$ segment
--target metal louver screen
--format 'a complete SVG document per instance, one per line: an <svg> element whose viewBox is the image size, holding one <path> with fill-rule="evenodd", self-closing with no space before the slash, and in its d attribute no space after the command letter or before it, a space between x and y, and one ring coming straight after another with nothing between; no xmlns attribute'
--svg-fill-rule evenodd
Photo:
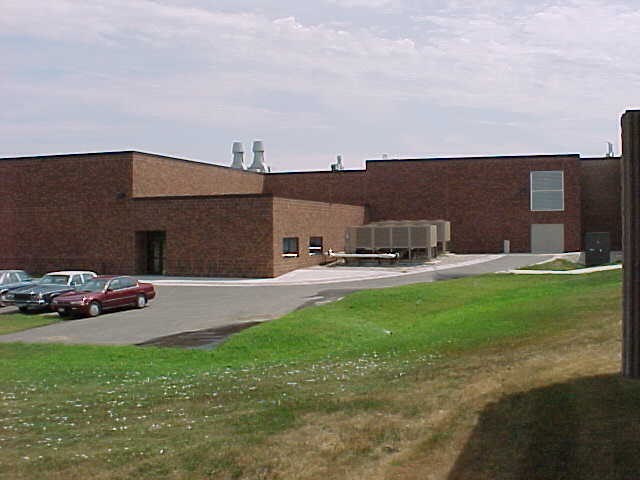
<svg viewBox="0 0 640 480"><path fill-rule="evenodd" d="M409 248L410 244L409 243L409 227L394 227L391 228L393 240L393 244L394 248Z"/></svg>
<svg viewBox="0 0 640 480"><path fill-rule="evenodd" d="M410 227L411 231L411 246L414 248L429 248L428 227Z"/></svg>
<svg viewBox="0 0 640 480"><path fill-rule="evenodd" d="M374 229L374 248L388 248L392 247L391 240L391 227L380 227Z"/></svg>
<svg viewBox="0 0 640 480"><path fill-rule="evenodd" d="M560 211L564 210L564 200L563 171L535 171L531 172L531 210L536 211Z"/></svg>
<svg viewBox="0 0 640 480"><path fill-rule="evenodd" d="M364 227L360 227L356 229L356 248L371 249L373 248L373 241L372 228Z"/></svg>
<svg viewBox="0 0 640 480"><path fill-rule="evenodd" d="M356 229L352 227L348 227L346 231L345 236L345 249L346 253L355 253L356 247Z"/></svg>

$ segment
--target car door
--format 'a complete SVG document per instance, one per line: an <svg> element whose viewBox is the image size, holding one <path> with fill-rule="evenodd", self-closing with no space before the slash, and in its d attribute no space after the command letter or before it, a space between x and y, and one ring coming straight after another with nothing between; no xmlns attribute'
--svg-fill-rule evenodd
<svg viewBox="0 0 640 480"><path fill-rule="evenodd" d="M128 305L128 296L131 295L124 278L116 278L111 281L106 293L104 302L103 303L103 308L117 308Z"/></svg>
<svg viewBox="0 0 640 480"><path fill-rule="evenodd" d="M122 295L122 299L123 305L131 305L136 303L137 296L138 292L137 283L133 278L127 277L122 277L121 280Z"/></svg>
<svg viewBox="0 0 640 480"><path fill-rule="evenodd" d="M116 278L111 280L106 290L102 303L103 309L111 309L120 307L122 294L121 287L121 278Z"/></svg>

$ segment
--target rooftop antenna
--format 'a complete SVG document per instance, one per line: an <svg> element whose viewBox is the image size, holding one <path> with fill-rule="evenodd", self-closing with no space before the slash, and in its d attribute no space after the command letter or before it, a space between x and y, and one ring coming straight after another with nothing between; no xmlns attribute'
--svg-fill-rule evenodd
<svg viewBox="0 0 640 480"><path fill-rule="evenodd" d="M606 157L612 157L614 156L614 152L613 143L611 142L606 142L607 144L607 148Z"/></svg>

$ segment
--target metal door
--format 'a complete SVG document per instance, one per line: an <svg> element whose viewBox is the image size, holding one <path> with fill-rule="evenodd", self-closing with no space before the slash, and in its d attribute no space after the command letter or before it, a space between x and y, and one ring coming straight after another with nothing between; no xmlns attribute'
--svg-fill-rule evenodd
<svg viewBox="0 0 640 480"><path fill-rule="evenodd" d="M154 231L148 232L147 241L147 274L162 275L165 273L165 253L166 235L164 231Z"/></svg>
<svg viewBox="0 0 640 480"><path fill-rule="evenodd" d="M564 224L531 224L531 253L561 253L565 251L564 242Z"/></svg>

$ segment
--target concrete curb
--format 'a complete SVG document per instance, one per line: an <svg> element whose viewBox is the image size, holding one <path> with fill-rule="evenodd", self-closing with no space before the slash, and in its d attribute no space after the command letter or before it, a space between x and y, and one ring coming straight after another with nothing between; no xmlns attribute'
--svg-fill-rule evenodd
<svg viewBox="0 0 640 480"><path fill-rule="evenodd" d="M502 272L497 272L495 273L524 275L577 275L586 274L603 271L622 269L622 264L617 265L611 265L564 271L540 270L510 270Z"/></svg>

